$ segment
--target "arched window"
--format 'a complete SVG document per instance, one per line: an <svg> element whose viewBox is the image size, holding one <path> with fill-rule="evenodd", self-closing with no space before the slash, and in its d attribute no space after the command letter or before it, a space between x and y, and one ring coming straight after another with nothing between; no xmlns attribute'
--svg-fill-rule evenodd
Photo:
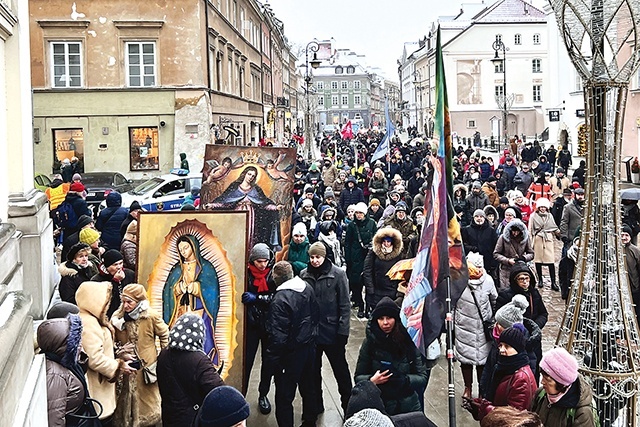
<svg viewBox="0 0 640 427"><path fill-rule="evenodd" d="M540 43L540 35L541 34L537 33L533 35L533 44L535 45L539 45Z"/></svg>
<svg viewBox="0 0 640 427"><path fill-rule="evenodd" d="M342 74L343 72L343 67L341 66L337 66L335 69L335 74Z"/></svg>
<svg viewBox="0 0 640 427"><path fill-rule="evenodd" d="M517 45L521 45L521 34L515 34L514 39L514 44Z"/></svg>

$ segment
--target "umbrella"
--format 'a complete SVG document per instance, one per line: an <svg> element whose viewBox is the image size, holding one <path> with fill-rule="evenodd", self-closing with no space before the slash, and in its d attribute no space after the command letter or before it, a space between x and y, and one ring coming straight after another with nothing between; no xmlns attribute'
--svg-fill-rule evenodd
<svg viewBox="0 0 640 427"><path fill-rule="evenodd" d="M415 258L411 258L409 259L404 259L399 261L391 267L387 273L387 276L392 280L408 280L411 274L415 260ZM409 277L406 277L407 273Z"/></svg>
<svg viewBox="0 0 640 427"><path fill-rule="evenodd" d="M628 188L621 191L620 196L621 194L621 199L630 200L636 200L636 201L640 200L640 188L639 188L633 187L635 188Z"/></svg>

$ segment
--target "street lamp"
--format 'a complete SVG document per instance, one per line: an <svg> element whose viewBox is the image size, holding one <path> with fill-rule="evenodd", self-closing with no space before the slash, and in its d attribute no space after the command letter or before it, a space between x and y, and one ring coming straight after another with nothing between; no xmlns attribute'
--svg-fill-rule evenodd
<svg viewBox="0 0 640 427"><path fill-rule="evenodd" d="M418 96L418 92L415 94L417 106L416 104L416 120L418 121L417 130L420 135L421 131L420 128L423 122L422 117L422 92L423 86L421 86L422 82L421 74L418 70L414 70L414 76L415 80L413 82L417 91L419 91L419 98ZM419 107L419 113L417 112Z"/></svg>
<svg viewBox="0 0 640 427"><path fill-rule="evenodd" d="M495 52L495 56L491 61L494 65L495 70L501 68L503 75L502 95L496 94L496 101L499 107L502 111L503 137L504 137L505 145L508 149L507 120L507 116L509 107L508 103L506 79L506 52L508 49L502 41L500 35L496 35L496 39L493 43L492 46ZM502 57L498 54L502 50ZM500 145L500 135L499 137L498 145Z"/></svg>
<svg viewBox="0 0 640 427"><path fill-rule="evenodd" d="M310 101L310 88L313 78L312 71L309 67L310 64L312 69L316 69L320 66L321 62L317 57L317 53L319 49L319 44L315 41L310 41L305 48L305 74L304 78L305 84L306 111L305 116L305 152L310 159L313 137L312 131L313 127ZM309 52L313 52L313 57L309 61Z"/></svg>

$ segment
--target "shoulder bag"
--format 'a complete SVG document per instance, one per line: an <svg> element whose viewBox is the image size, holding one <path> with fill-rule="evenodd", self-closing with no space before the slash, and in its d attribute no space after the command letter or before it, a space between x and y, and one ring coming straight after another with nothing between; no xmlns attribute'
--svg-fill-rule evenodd
<svg viewBox="0 0 640 427"><path fill-rule="evenodd" d="M470 292L472 296L480 318L482 322L484 335L487 341L491 341L493 338L493 333L494 323L490 320L484 320L478 301L473 290L470 286L469 288Z"/></svg>

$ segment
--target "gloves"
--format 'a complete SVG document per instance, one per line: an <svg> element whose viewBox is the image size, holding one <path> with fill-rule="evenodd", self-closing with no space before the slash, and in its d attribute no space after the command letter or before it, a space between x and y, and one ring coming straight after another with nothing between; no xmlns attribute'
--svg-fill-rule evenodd
<svg viewBox="0 0 640 427"><path fill-rule="evenodd" d="M348 341L348 337L349 336L345 335L338 334L336 338L336 343L342 346L346 346L346 345Z"/></svg>
<svg viewBox="0 0 640 427"><path fill-rule="evenodd" d="M257 299L257 294L249 292L244 292L241 297L241 300L243 304L254 304Z"/></svg>

